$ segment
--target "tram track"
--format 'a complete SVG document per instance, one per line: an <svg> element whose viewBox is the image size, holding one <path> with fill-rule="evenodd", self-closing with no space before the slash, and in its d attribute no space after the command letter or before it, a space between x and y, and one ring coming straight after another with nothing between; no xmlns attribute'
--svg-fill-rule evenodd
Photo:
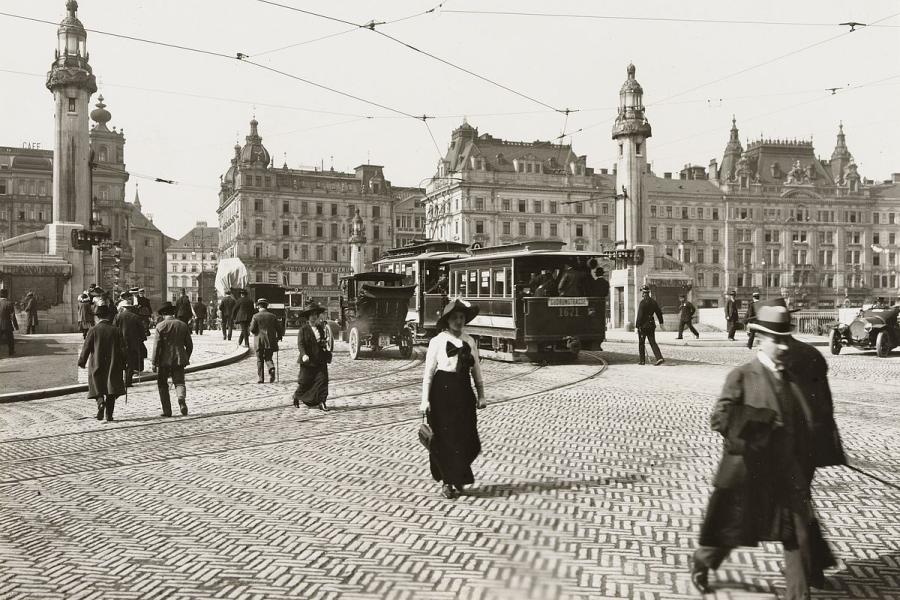
<svg viewBox="0 0 900 600"><path fill-rule="evenodd" d="M415 415L364 425L348 421L345 427L320 433L310 433L260 442L248 443L196 452L183 453L140 462L123 462L93 468L77 469L66 472L0 480L0 488L35 481L40 481L130 467L138 467L203 456L210 456L317 439L329 436L362 432L416 422L421 418L416 410ZM602 357L588 355L600 365L590 373L575 380L550 386L543 389L509 397L492 400L492 406L518 402L578 385L602 375L609 365ZM172 439L183 439L224 435L224 430L213 431L119 444L101 449L105 452L111 452L118 448L134 447L143 444L159 444ZM343 408L338 414L364 414L395 409L411 409L409 400L374 405ZM97 452L97 447L84 450L49 454L23 459L4 459L8 472L13 471L15 466L46 459L89 454ZM546 365L538 365L524 374L519 373L491 382L492 386L514 379L519 379L544 369ZM332 417L333 412L304 420L318 423ZM418 381L385 389L397 389L419 384ZM269 424L263 424L251 428L285 428ZM227 430L246 432L248 427ZM295 428L298 423L293 420L289 425ZM267 410L283 409L287 407L279 406ZM353 395L374 392L370 390Z"/></svg>

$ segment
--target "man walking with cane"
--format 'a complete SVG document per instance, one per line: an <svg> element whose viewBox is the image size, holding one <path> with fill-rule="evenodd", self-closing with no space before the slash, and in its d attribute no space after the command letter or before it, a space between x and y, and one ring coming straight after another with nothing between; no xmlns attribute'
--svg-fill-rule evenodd
<svg viewBox="0 0 900 600"><path fill-rule="evenodd" d="M252 318L249 329L250 333L256 336L256 347L258 383L264 383L264 367L268 367L270 383L275 381L276 369L272 360L274 352L278 352L278 343L284 335L284 331L281 321L272 313L267 310L269 302L263 298L257 299L258 311Z"/></svg>
<svg viewBox="0 0 900 600"><path fill-rule="evenodd" d="M655 358L655 365L661 365L664 361L660 350L655 338L655 332L656 324L654 320L654 314L662 326L663 322L663 315L658 303L650 295L650 289L648 285L641 286L642 299L639 304L635 321L635 328L638 334L639 346L639 364L644 365L646 360L645 342L649 342Z"/></svg>

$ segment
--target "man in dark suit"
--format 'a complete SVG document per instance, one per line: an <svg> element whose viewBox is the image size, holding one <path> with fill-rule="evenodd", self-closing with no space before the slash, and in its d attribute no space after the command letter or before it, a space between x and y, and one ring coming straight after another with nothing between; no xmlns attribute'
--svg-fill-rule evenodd
<svg viewBox="0 0 900 600"><path fill-rule="evenodd" d="M680 301L679 310L679 323L677 339L683 339L683 332L686 327L692 332L696 339L699 339L699 334L692 324L693 317L696 312L696 308L691 302L686 299L686 295L682 294L678 296Z"/></svg>
<svg viewBox="0 0 900 600"><path fill-rule="evenodd" d="M725 315L727 326L728 340L734 341L735 340L734 336L739 315L737 304L735 299L736 293L734 289L728 292L725 303Z"/></svg>
<svg viewBox="0 0 900 600"><path fill-rule="evenodd" d="M111 304L103 304L98 307L95 314L98 321L87 333L78 361L79 368L88 368L89 398L96 399L97 407L96 419L101 421L105 417L107 422L113 421L116 397L125 394L125 384L123 380L123 374L126 364L125 344L120 330L111 323L117 311Z"/></svg>
<svg viewBox="0 0 900 600"><path fill-rule="evenodd" d="M233 317L234 322L239 326L241 330L238 342L238 345L244 344L249 349L249 332L248 327L254 313L254 308L252 300L248 296L247 290L242 289L240 293L240 298L236 303L234 308Z"/></svg>
<svg viewBox="0 0 900 600"><path fill-rule="evenodd" d="M219 304L219 310L222 323L222 329L223 339L232 340L233 322L233 314L236 302L232 295L232 291L228 290L225 296Z"/></svg>
<svg viewBox="0 0 900 600"><path fill-rule="evenodd" d="M269 302L263 298L257 299L258 311L252 318L249 329L250 333L256 336L256 346L258 383L264 383L264 366L268 368L270 383L275 381L276 370L272 359L273 353L278 351L278 343L284 335L284 331L281 321L272 313L267 310Z"/></svg>
<svg viewBox="0 0 900 600"><path fill-rule="evenodd" d="M33 291L28 291L23 301L23 309L26 314L27 323L26 324L26 334L36 333L38 322L38 310L37 299Z"/></svg>
<svg viewBox="0 0 900 600"><path fill-rule="evenodd" d="M207 319L207 308L199 295L197 301L192 304L192 309L194 321L194 333L201 336Z"/></svg>
<svg viewBox="0 0 900 600"><path fill-rule="evenodd" d="M638 307L635 323L639 341L639 364L644 365L646 360L645 342L649 342L655 358L655 365L659 365L665 362L655 338L656 323L654 319L654 314L659 319L659 325L663 325L663 315L658 304L650 295L650 287L645 285L641 287L642 298Z"/></svg>
<svg viewBox="0 0 900 600"><path fill-rule="evenodd" d="M139 307L129 304L127 300L122 300L119 304L118 313L111 324L118 327L123 337L126 352L125 383L126 387L132 387L134 373L143 371L143 361L146 356L146 349L144 345L146 338L144 322L135 312Z"/></svg>
<svg viewBox="0 0 900 600"><path fill-rule="evenodd" d="M170 376L174 385L181 414L187 415L185 374L184 369L189 363L193 348L190 327L181 320L175 318L175 306L166 301L157 312L164 318L156 327L156 336L152 364L153 371L158 373L157 384L164 417L172 417L172 411L168 383Z"/></svg>
<svg viewBox="0 0 900 600"><path fill-rule="evenodd" d="M8 289L4 288L0 290L0 344L5 339L7 343L8 353L9 357L15 356L15 342L14 333L19 327L15 311L15 306L8 298Z"/></svg>
<svg viewBox="0 0 900 600"><path fill-rule="evenodd" d="M135 302L138 307L137 314L143 321L145 325L145 331L149 336L150 325L152 313L152 305L150 299L145 296L145 288L139 288L135 300Z"/></svg>
<svg viewBox="0 0 900 600"><path fill-rule="evenodd" d="M809 586L820 587L824 583L823 570L835 564L812 507L811 484L816 468L846 463L833 413L833 408L824 359L816 349L793 339L789 313L782 299L758 303L755 322L749 324L760 340L759 352L753 360L731 371L711 417L712 428L724 437L724 448L691 569L692 582L699 591L710 594L707 571L718 568L734 546L756 546L760 541L780 541L784 546L787 600L809 599Z"/></svg>
<svg viewBox="0 0 900 600"><path fill-rule="evenodd" d="M760 301L760 292L754 291L752 294L752 299L748 304L744 319L744 324L747 329L748 337L747 345L748 349L752 349L756 332L748 326L755 320L756 307L756 303Z"/></svg>
<svg viewBox="0 0 900 600"><path fill-rule="evenodd" d="M182 288L180 297L176 300L175 307L175 317L188 325L193 316L193 312L190 299L186 296L186 290Z"/></svg>

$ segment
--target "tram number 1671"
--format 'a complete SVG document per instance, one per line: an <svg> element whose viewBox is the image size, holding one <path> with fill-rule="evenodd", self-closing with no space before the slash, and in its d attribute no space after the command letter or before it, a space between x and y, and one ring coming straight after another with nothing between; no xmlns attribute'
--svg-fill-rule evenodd
<svg viewBox="0 0 900 600"><path fill-rule="evenodd" d="M586 297L557 297L553 298L548 298L548 307L558 307L558 313L560 317L573 317L580 316L579 307L588 307L588 301Z"/></svg>

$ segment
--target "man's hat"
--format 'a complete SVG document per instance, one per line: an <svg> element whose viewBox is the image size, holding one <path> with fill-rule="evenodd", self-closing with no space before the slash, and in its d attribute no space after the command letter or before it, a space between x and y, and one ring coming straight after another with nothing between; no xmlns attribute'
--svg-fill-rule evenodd
<svg viewBox="0 0 900 600"><path fill-rule="evenodd" d="M752 293L752 297L757 298L761 297L760 296L760 292L758 291L753 291Z"/></svg>
<svg viewBox="0 0 900 600"><path fill-rule="evenodd" d="M641 292L647 292L649 293L651 291L649 286L645 284L646 285L642 285L640 289Z"/></svg>
<svg viewBox="0 0 900 600"><path fill-rule="evenodd" d="M120 293L119 299L122 300L127 300L131 298L132 298L132 292L130 291L124 291Z"/></svg>
<svg viewBox="0 0 900 600"><path fill-rule="evenodd" d="M161 305L157 311L158 314L163 316L168 315L175 315L175 307L172 303L167 301L162 306Z"/></svg>
<svg viewBox="0 0 900 600"><path fill-rule="evenodd" d="M731 295L732 296L736 295L736 291L735 290L732 290L728 291L727 295Z"/></svg>
<svg viewBox="0 0 900 600"><path fill-rule="evenodd" d="M790 313L786 307L781 305L766 305L759 308L756 314L755 321L748 325L749 330L761 333L777 336L789 336L793 334L796 328L791 325L791 320Z"/></svg>
<svg viewBox="0 0 900 600"><path fill-rule="evenodd" d="M143 293L145 292L145 288L139 288L138 291L138 293Z"/></svg>
<svg viewBox="0 0 900 600"><path fill-rule="evenodd" d="M137 292L141 291L141 288L135 287L133 287L128 290L131 294L139 293Z"/></svg>
<svg viewBox="0 0 900 600"><path fill-rule="evenodd" d="M233 295L232 291L230 289L225 292L226 295Z"/></svg>
<svg viewBox="0 0 900 600"><path fill-rule="evenodd" d="M314 314L318 314L320 313L327 312L327 309L314 301L310 301L305 308L297 313L299 317L308 317Z"/></svg>
<svg viewBox="0 0 900 600"><path fill-rule="evenodd" d="M259 298L256 302L257 306L264 307L268 307L269 303L268 299L263 298Z"/></svg>
<svg viewBox="0 0 900 600"><path fill-rule="evenodd" d="M115 316L117 312L115 307L111 305L107 304L101 304L96 308L95 315L98 318L102 319L111 318Z"/></svg>
<svg viewBox="0 0 900 600"><path fill-rule="evenodd" d="M438 331L443 330L447 325L447 321L450 315L454 312L463 312L465 316L465 324L470 322L479 314L479 307L471 305L469 302L457 297L446 305L443 310L441 317L437 321L436 327Z"/></svg>

